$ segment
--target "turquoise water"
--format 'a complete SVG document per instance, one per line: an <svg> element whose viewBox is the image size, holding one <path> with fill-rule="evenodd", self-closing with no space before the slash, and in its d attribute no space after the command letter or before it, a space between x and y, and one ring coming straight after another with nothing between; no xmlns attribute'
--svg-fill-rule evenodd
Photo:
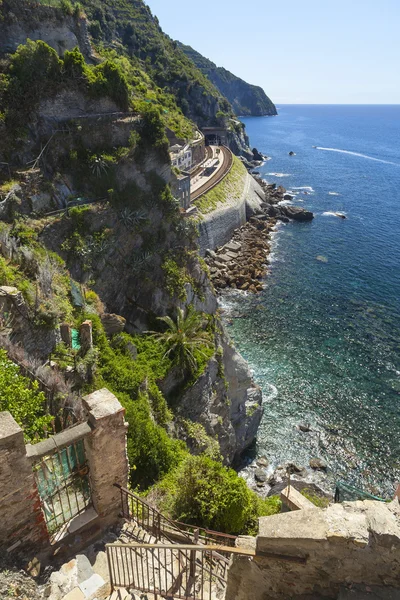
<svg viewBox="0 0 400 600"><path fill-rule="evenodd" d="M400 106L285 106L280 107L278 118L243 118L252 145L272 158L260 170L263 177L297 193L294 203L314 211L313 223L280 225L274 236L272 259L265 290L257 296L234 292L226 293L222 299L226 317L235 316L229 329L232 337L254 372L255 379L263 387L265 412L258 436L257 453L266 455L275 466L289 459L307 466L310 456L320 456L328 462L331 481L341 479L374 492L391 495L396 481L400 480ZM300 423L311 423L312 433L302 433L295 428ZM329 214L336 211L346 214L347 220ZM292 149L297 156L287 156Z"/></svg>

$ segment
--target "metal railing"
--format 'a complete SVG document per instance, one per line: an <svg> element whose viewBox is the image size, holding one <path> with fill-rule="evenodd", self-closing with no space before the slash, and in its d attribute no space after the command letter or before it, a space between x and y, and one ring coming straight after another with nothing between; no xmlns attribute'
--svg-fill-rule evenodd
<svg viewBox="0 0 400 600"><path fill-rule="evenodd" d="M231 547L235 547L237 537L232 535L214 531L170 519L164 515L149 503L132 492L124 488L117 484L114 485L120 490L121 498L122 516L127 519L131 519L137 523L140 527L152 535L158 540L166 539L172 542L177 541L192 544L201 544L208 545L219 544Z"/></svg>
<svg viewBox="0 0 400 600"><path fill-rule="evenodd" d="M373 500L383 502L388 502L388 500L381 497L376 496L368 492L358 488L352 485L342 481L337 481L336 484L335 495L334 497L335 503L346 501L367 500Z"/></svg>
<svg viewBox="0 0 400 600"><path fill-rule="evenodd" d="M110 580L112 590L123 588L129 591L136 591L154 594L155 598L159 596L164 598L188 600L210 600L215 597L215 593L224 590L226 585L231 552L248 556L254 556L253 552L227 548L223 550L217 546L171 545L159 544L124 544L116 543L106 545L106 549Z"/></svg>

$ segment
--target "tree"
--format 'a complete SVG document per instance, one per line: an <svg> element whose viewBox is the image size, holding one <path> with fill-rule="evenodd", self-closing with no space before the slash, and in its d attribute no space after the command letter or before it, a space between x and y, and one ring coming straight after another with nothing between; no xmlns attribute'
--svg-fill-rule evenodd
<svg viewBox="0 0 400 600"><path fill-rule="evenodd" d="M211 340L209 334L204 331L204 324L202 316L194 310L190 305L185 316L185 310L177 308L177 314L175 322L170 316L160 317L157 319L164 323L167 328L165 332L149 332L157 340L165 345L166 351L164 357L170 358L182 371L189 370L192 374L197 368L198 364L195 355L195 351L205 356L202 347L211 347Z"/></svg>

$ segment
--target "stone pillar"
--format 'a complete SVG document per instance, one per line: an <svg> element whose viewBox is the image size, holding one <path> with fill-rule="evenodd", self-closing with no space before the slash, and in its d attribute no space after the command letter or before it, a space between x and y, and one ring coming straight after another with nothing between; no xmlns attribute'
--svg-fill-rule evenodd
<svg viewBox="0 0 400 600"><path fill-rule="evenodd" d="M99 516L110 522L116 521L121 510L120 491L112 484L117 483L124 487L128 485L128 462L126 446L126 434L127 424L124 419L125 410L113 394L104 388L84 397L83 402L89 414L88 422L93 432L85 438L85 448L90 470L90 479L93 505Z"/></svg>
<svg viewBox="0 0 400 600"><path fill-rule="evenodd" d="M90 320L86 320L81 324L80 329L80 337L81 347L84 353L88 352L92 348L93 344L92 335L92 323Z"/></svg>
<svg viewBox="0 0 400 600"><path fill-rule="evenodd" d="M60 333L62 341L69 347L73 346L72 345L72 337L71 326L67 323L65 323L60 326Z"/></svg>
<svg viewBox="0 0 400 600"><path fill-rule="evenodd" d="M9 552L31 546L37 549L49 543L49 538L43 514L41 510L39 497L33 474L31 463L26 453L26 447L24 441L23 431L8 412L0 412L0 547Z"/></svg>

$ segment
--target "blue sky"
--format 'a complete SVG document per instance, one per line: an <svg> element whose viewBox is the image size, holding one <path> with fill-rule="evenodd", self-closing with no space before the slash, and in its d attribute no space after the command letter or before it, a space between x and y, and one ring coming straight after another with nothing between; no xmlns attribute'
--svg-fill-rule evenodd
<svg viewBox="0 0 400 600"><path fill-rule="evenodd" d="M262 86L275 103L341 103L400 104L400 0L262 0L256 3L236 0L200 0L199 4L187 0L146 0L152 11L158 16L162 28L171 37L190 45L217 64L226 68L249 82Z"/></svg>

